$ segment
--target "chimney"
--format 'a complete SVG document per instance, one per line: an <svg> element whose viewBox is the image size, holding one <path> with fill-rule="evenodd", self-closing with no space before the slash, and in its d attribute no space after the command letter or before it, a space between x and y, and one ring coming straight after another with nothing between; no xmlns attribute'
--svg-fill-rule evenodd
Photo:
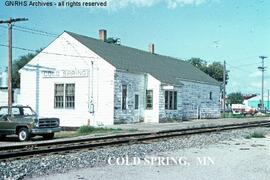
<svg viewBox="0 0 270 180"><path fill-rule="evenodd" d="M107 31L105 29L101 29L100 31L99 29L99 37L101 41L105 42L107 38Z"/></svg>
<svg viewBox="0 0 270 180"><path fill-rule="evenodd" d="M149 48L149 52L153 54L155 53L155 47L153 43L150 43L148 47Z"/></svg>

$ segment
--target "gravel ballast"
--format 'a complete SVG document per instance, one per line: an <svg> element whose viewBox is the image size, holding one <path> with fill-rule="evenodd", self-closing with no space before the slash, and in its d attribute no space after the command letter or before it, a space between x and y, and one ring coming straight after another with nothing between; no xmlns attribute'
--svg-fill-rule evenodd
<svg viewBox="0 0 270 180"><path fill-rule="evenodd" d="M57 173L63 173L67 172L71 170L84 168L91 167L102 166L107 164L108 158L120 157L124 156L144 158L147 155L152 155L157 154L161 152L166 152L173 151L185 148L189 148L193 147L202 148L208 145L218 143L225 141L237 139L242 139L246 137L252 133L256 131L263 131L268 133L270 132L269 128L252 128L248 129L243 129L239 130L225 131L217 133L210 133L197 135L185 136L154 142L150 144L139 144L127 145L115 147L108 147L101 149L94 150L86 152L71 153L67 155L53 155L45 157L39 157L22 160L18 160L10 162L0 162L0 179L20 179L43 176L45 175Z"/></svg>

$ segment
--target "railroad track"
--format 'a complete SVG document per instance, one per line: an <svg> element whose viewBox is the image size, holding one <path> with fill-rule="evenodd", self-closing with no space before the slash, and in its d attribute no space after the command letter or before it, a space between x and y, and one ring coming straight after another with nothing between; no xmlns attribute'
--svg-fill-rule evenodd
<svg viewBox="0 0 270 180"><path fill-rule="evenodd" d="M103 137L97 137L81 139L70 140L66 140L53 142L47 142L35 144L27 145L19 145L13 146L1 147L0 152L0 161L8 161L16 159L21 159L29 157L37 156L46 155L54 153L69 153L70 151L89 150L100 148L108 146L114 146L118 145L140 143L160 139L196 134L209 133L213 132L217 132L236 129L258 127L270 127L270 121L257 121L255 122L242 123L223 125L203 127L190 128L184 129L166 130L154 132L147 132L127 134L107 136Z"/></svg>

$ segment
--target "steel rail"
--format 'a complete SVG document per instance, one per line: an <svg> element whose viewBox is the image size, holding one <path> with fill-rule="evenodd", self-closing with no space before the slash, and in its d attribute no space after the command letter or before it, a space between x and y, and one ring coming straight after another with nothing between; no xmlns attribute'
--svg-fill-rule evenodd
<svg viewBox="0 0 270 180"><path fill-rule="evenodd" d="M255 122L241 123L222 125L205 127L190 128L182 129L166 130L154 132L141 133L125 134L109 136L81 139L72 140L55 142L47 142L41 144L31 145L21 145L1 148L0 153L0 160L7 160L11 158L18 158L39 155L54 153L63 152L74 150L88 149L99 148L109 146L113 146L122 144L137 143L159 139L181 136L189 135L206 133L217 132L228 130L247 128L258 127L270 127L270 121L259 121ZM17 149L14 147L18 147Z"/></svg>

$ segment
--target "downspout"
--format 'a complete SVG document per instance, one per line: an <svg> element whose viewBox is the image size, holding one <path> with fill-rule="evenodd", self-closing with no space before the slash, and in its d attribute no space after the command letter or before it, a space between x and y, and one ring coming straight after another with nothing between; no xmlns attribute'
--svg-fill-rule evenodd
<svg viewBox="0 0 270 180"><path fill-rule="evenodd" d="M40 74L39 69L39 64L37 64L36 69L36 111L38 118L39 116L39 88L40 90L39 83Z"/></svg>
<svg viewBox="0 0 270 180"><path fill-rule="evenodd" d="M88 87L88 92L90 96L90 98L88 95L88 103L89 101L88 109L90 114L94 115L95 110L94 107L93 92L93 88L94 90L93 85L94 77L93 77L94 75L93 70L94 72L94 68L93 61L91 61L91 78L89 73L89 82L90 82L91 79L91 83L90 87L91 86L91 96L89 92L90 90L90 88L89 89ZM90 83L87 83L89 84L90 84ZM87 86L89 87L89 85Z"/></svg>

